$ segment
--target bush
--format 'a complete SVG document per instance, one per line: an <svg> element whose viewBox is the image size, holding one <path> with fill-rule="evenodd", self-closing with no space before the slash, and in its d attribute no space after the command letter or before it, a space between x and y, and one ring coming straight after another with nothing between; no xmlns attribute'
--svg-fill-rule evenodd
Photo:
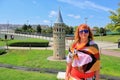
<svg viewBox="0 0 120 80"><path fill-rule="evenodd" d="M13 43L9 44L9 46L13 46L24 47L48 47L49 43L50 42L15 42L17 43Z"/></svg>
<svg viewBox="0 0 120 80"><path fill-rule="evenodd" d="M5 52L6 54L6 50L4 49L0 49L0 55L4 54Z"/></svg>
<svg viewBox="0 0 120 80"><path fill-rule="evenodd" d="M49 41L48 40L40 39L30 38L26 38L28 39L19 40L15 39L13 40L9 40L8 42L8 46L12 46L21 47L48 47L49 43Z"/></svg>
<svg viewBox="0 0 120 80"><path fill-rule="evenodd" d="M120 32L107 32L107 35L120 35Z"/></svg>

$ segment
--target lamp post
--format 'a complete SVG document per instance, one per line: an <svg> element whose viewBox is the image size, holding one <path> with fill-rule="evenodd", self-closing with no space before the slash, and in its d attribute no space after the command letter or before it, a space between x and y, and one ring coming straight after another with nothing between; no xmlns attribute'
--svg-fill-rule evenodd
<svg viewBox="0 0 120 80"><path fill-rule="evenodd" d="M52 20L50 20L50 24L51 22L50 27L52 27Z"/></svg>
<svg viewBox="0 0 120 80"><path fill-rule="evenodd" d="M29 21L28 19L26 25L28 26L29 25Z"/></svg>
<svg viewBox="0 0 120 80"><path fill-rule="evenodd" d="M87 19L87 17L83 18L85 19L85 24L87 24L88 17Z"/></svg>
<svg viewBox="0 0 120 80"><path fill-rule="evenodd" d="M7 49L8 51L8 41L7 43L8 37L7 36L9 35L7 35L8 33L9 21L7 21L7 25L6 29L7 31L6 32L7 34L5 34L5 40Z"/></svg>
<svg viewBox="0 0 120 80"><path fill-rule="evenodd" d="M53 30L52 19L51 21L51 27L50 28L51 32L51 36L52 36Z"/></svg>
<svg viewBox="0 0 120 80"><path fill-rule="evenodd" d="M27 29L28 31L29 21L28 19L26 25L27 25ZM27 32L27 39L29 35L29 34L30 33L25 31L26 34Z"/></svg>
<svg viewBox="0 0 120 80"><path fill-rule="evenodd" d="M8 33L9 21L7 21L7 30L6 28L7 32Z"/></svg>

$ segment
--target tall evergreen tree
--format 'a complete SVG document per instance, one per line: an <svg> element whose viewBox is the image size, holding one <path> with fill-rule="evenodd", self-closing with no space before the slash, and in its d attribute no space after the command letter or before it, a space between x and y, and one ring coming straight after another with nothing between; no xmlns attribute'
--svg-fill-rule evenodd
<svg viewBox="0 0 120 80"><path fill-rule="evenodd" d="M22 30L26 31L28 27L25 23L22 27Z"/></svg>
<svg viewBox="0 0 120 80"><path fill-rule="evenodd" d="M37 28L37 33L41 33L41 29L42 30L40 25L38 25Z"/></svg>

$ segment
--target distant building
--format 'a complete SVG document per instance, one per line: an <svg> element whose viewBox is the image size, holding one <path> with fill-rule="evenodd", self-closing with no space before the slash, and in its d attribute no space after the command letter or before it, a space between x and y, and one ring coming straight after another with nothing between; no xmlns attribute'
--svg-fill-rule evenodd
<svg viewBox="0 0 120 80"><path fill-rule="evenodd" d="M97 30L93 28L91 28L93 34L94 36L97 32Z"/></svg>
<svg viewBox="0 0 120 80"><path fill-rule="evenodd" d="M0 31L5 32L14 32L16 28L20 28L25 24L0 24ZM39 24L32 24L32 26L31 24L32 28L36 30L36 29ZM46 29L50 26L47 25L40 25L42 29Z"/></svg>

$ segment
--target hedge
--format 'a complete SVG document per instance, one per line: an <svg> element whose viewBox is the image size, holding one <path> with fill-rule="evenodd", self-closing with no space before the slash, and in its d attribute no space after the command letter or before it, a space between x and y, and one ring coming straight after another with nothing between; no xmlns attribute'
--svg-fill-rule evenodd
<svg viewBox="0 0 120 80"><path fill-rule="evenodd" d="M48 47L49 43L50 42L17 42L13 43L7 45L9 46L13 46L18 47L16 46L21 47Z"/></svg>

